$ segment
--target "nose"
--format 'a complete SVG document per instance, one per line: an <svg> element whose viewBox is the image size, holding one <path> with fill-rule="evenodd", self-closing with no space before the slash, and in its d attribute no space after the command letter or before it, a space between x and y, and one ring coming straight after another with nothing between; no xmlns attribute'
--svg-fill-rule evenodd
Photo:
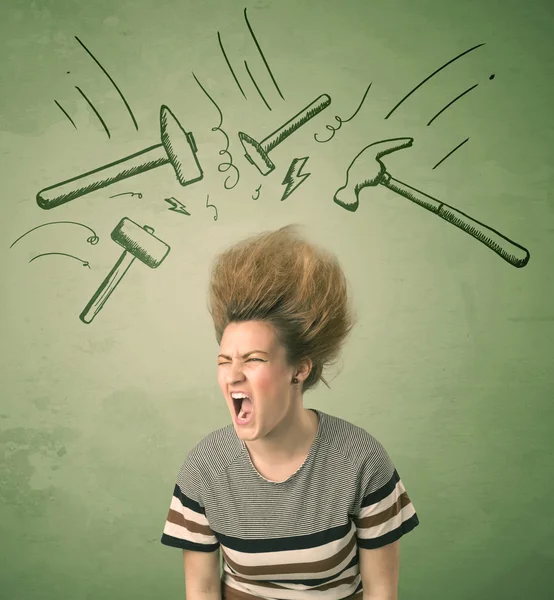
<svg viewBox="0 0 554 600"><path fill-rule="evenodd" d="M226 379L226 384L233 384L240 381L244 380L244 375L240 366L239 362L231 362L227 370Z"/></svg>

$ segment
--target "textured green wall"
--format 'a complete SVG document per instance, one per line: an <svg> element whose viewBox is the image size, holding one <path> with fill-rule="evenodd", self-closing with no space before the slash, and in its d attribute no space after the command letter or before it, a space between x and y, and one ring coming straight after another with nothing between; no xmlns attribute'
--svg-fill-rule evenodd
<svg viewBox="0 0 554 600"><path fill-rule="evenodd" d="M216 381L216 345L205 300L213 254L244 237L291 223L306 224L308 235L337 253L349 280L360 319L327 388L322 385L304 397L306 403L365 427L388 448L417 510L422 525L402 541L400 597L406 600L551 599L554 525L551 509L554 339L552 121L554 11L550 2L402 0L383 2L181 0L13 1L2 4L0 130L2 184L1 261L0 550L1 597L10 600L146 599L183 597L182 553L159 544L176 473L189 448L230 418ZM466 232L381 185L360 190L358 210L349 212L332 200L353 158L368 144L395 137L412 137L413 146L382 158L392 176L490 226L531 253L528 265L518 269ZM168 164L44 211L35 198L42 189L160 143L159 109L165 103L195 137L204 179L182 188ZM157 270L135 262L93 322L85 324L78 317L123 251L109 236L123 217L148 226L172 249ZM236 132L242 131L261 141L323 93L333 103L270 153L276 169L265 177L246 161ZM310 157L301 172L312 173L282 202L283 181L293 158ZM193 74L220 107L235 169L225 170L218 112L194 79ZM385 118L410 91L450 60L481 43L430 78ZM326 142L330 128L354 114L370 82L371 86L359 111ZM245 20L244 8L270 70L266 68ZM241 88L235 83L219 45L218 34ZM188 214L171 210L170 197L184 205ZM122 97L92 55L120 88ZM430 125L430 120L459 95Z"/></svg>

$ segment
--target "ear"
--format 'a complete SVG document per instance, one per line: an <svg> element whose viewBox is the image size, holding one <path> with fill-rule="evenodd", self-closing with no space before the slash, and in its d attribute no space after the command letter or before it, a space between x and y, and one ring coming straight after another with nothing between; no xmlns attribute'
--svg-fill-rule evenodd
<svg viewBox="0 0 554 600"><path fill-rule="evenodd" d="M306 358L308 359L303 360L297 368L295 375L300 381L304 381L309 375L312 369L313 364L310 358Z"/></svg>

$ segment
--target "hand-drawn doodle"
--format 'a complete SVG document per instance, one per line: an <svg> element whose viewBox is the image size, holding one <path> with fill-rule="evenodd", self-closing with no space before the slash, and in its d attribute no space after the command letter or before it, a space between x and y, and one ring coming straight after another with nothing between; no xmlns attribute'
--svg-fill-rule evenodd
<svg viewBox="0 0 554 600"><path fill-rule="evenodd" d="M190 216L190 214L186 209L185 205L184 205L176 199L174 197L170 197L170 198L163 199L171 205L168 210L183 214Z"/></svg>
<svg viewBox="0 0 554 600"><path fill-rule="evenodd" d="M227 187L227 183L231 176L229 176L225 179L224 184L225 189L233 189L237 184L240 179L240 173L237 167L233 163L233 158L229 150L229 138L226 133L221 127L223 123L223 115L218 105L217 104L199 81L193 72L192 74L198 85L213 104L218 112L220 120L218 126L212 127L212 131L219 131L225 137L226 143L226 148L218 150L219 155L227 154L229 158L228 162L223 162L218 165L218 172L225 172L232 168L236 173L236 181L231 186Z"/></svg>
<svg viewBox="0 0 554 600"><path fill-rule="evenodd" d="M56 221L42 224L26 232L16 239L10 246L11 249L17 242L30 233L40 228L51 225L58 224L72 224L80 226L85 228L92 232L93 235L87 238L87 243L94 245L98 244L99 238L94 230L87 226L83 224L78 222L68 221Z"/></svg>
<svg viewBox="0 0 554 600"><path fill-rule="evenodd" d="M252 199L254 200L258 200L260 196L260 191L262 186L261 183L255 191L256 196L252 195Z"/></svg>
<svg viewBox="0 0 554 600"><path fill-rule="evenodd" d="M413 138L392 138L370 144L361 150L352 161L347 170L345 184L335 192L334 199L335 203L352 212L357 210L359 202L359 192L366 187L381 184L437 215L469 234L487 246L512 265L519 268L526 265L530 256L528 250L509 239L497 231L470 217L466 214L394 178L389 174L380 158L395 151L412 146Z"/></svg>
<svg viewBox="0 0 554 600"><path fill-rule="evenodd" d="M325 143L331 140L334 136L336 132L341 128L343 123L346 123L352 120L357 114L361 108L369 91L371 87L372 83L370 83L367 88L355 112L347 119L343 119L337 115L335 115L335 119L338 123L338 127L334 127L331 125L326 125L325 128L330 131L332 131L331 136L324 140L319 140L317 137L317 132L314 136L314 139L319 143Z"/></svg>
<svg viewBox="0 0 554 600"><path fill-rule="evenodd" d="M149 267L156 268L163 262L170 250L169 246L160 239L153 235L154 229L148 226L142 227L124 216L111 233L112 240L124 248L124 251L110 272L101 284L79 317L86 324L90 323L101 309L109 297L116 288L127 271L136 258Z"/></svg>
<svg viewBox="0 0 554 600"><path fill-rule="evenodd" d="M450 156L455 152L469 140L470 138L468 137L454 148L450 151L442 158L432 167L433 170L439 166L441 164Z"/></svg>
<svg viewBox="0 0 554 600"><path fill-rule="evenodd" d="M259 142L243 132L239 132L238 136L245 151L245 156L250 163L257 167L261 174L265 176L274 170L275 166L268 156L269 152L309 120L330 105L331 99L327 94L323 94L289 120L281 127Z"/></svg>
<svg viewBox="0 0 554 600"><path fill-rule="evenodd" d="M246 60L244 60L244 62L245 68L256 90L257 90L258 94L264 103L267 108L271 111L272 109L271 107L262 93L256 81L253 76Z"/></svg>
<svg viewBox="0 0 554 600"><path fill-rule="evenodd" d="M400 106L403 103L416 91L425 83L449 65L451 64L465 55L485 45L485 43L481 43L461 53L437 69L427 77L415 87L398 102L389 112L385 117L387 120Z"/></svg>
<svg viewBox="0 0 554 600"><path fill-rule="evenodd" d="M216 213L213 218L215 222L218 218L218 213L217 208L215 205L211 204L208 203L209 197L209 193L207 196L206 203L206 207L212 207L215 209Z"/></svg>
<svg viewBox="0 0 554 600"><path fill-rule="evenodd" d="M184 130L177 119L167 106L162 105L160 112L161 144L154 145L129 156L44 189L37 194L37 204L44 209L50 209L97 190L122 180L161 166L170 163L173 167L179 182L182 186L187 186L203 178L203 173L196 155L197 149L193 134Z"/></svg>
<svg viewBox="0 0 554 600"><path fill-rule="evenodd" d="M132 197L137 196L138 196L139 199L142 199L143 196L142 193L138 192L137 193L133 192L123 192L125 193L120 193L110 196L110 198L112 198L127 195L131 195Z"/></svg>
<svg viewBox="0 0 554 600"><path fill-rule="evenodd" d="M231 65L222 43L220 32L218 30L217 34L219 45L227 65L229 69L234 80L245 99L248 99L244 92L243 88L241 86Z"/></svg>
<svg viewBox="0 0 554 600"><path fill-rule="evenodd" d="M77 41L89 55L99 67L107 77L114 87L118 93L124 103L129 114L132 120L136 130L138 130L138 125L134 115L126 99L120 89L104 67L101 64L98 60L79 38L76 35L75 38Z"/></svg>
<svg viewBox="0 0 554 600"><path fill-rule="evenodd" d="M43 253L35 256L29 260L29 263L41 257L48 256L56 255L65 256L72 258L82 263L82 266L88 267L90 270L90 264L86 261L84 261L76 256L65 253L57 252L51 252L47 253Z"/></svg>
<svg viewBox="0 0 554 600"><path fill-rule="evenodd" d="M433 116L427 124L429 127L437 118L439 116L446 110L469 92L478 86L478 83L472 86L461 93L448 103L440 110Z"/></svg>
<svg viewBox="0 0 554 600"><path fill-rule="evenodd" d="M247 12L247 7L244 10L244 15L245 21L255 44L267 70L281 98L284 100L284 97L276 81L267 61L258 41L250 24L248 19Z"/></svg>
<svg viewBox="0 0 554 600"><path fill-rule="evenodd" d="M76 86L75 87L91 108L102 125L108 137L108 138L112 138L110 132L105 122L96 108L86 94L82 91L80 87Z"/></svg>
<svg viewBox="0 0 554 600"><path fill-rule="evenodd" d="M284 200L289 196L312 174L310 173L301 173L302 170L309 158L310 157L305 157L301 158L294 158L281 184L287 186L280 201Z"/></svg>
<svg viewBox="0 0 554 600"><path fill-rule="evenodd" d="M54 99L55 104L57 105L70 122L71 122L75 129L77 129L77 127L75 123L71 117L68 113L61 105L58 101Z"/></svg>

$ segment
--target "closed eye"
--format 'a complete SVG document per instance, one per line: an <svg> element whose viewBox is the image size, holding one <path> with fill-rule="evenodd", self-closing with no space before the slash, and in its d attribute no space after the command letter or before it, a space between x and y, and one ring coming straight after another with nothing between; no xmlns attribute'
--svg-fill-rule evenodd
<svg viewBox="0 0 554 600"><path fill-rule="evenodd" d="M268 362L262 359L256 358L250 358L249 360L248 358L246 362L253 361ZM224 364L228 364L228 360L227 362L222 362L218 363L218 366L220 366Z"/></svg>

